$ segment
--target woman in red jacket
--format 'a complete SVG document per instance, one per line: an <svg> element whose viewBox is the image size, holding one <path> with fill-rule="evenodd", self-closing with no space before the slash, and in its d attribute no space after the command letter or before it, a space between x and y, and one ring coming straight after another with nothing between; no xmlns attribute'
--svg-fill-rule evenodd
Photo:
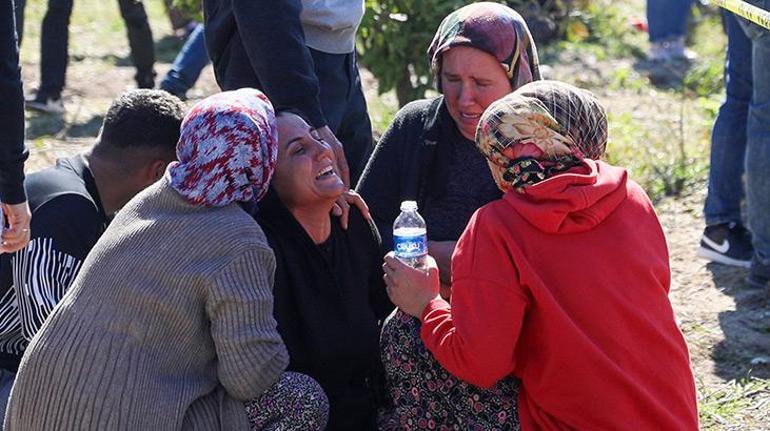
<svg viewBox="0 0 770 431"><path fill-rule="evenodd" d="M389 255L385 260L385 278L391 300L404 311L422 320L421 338L441 366L460 379L485 388L510 375L521 379L517 405L522 429L627 429L692 430L698 428L695 388L686 345L668 299L670 276L666 241L653 207L643 190L627 176L626 170L597 160L605 152L607 122L605 112L592 93L562 83L543 81L528 84L493 104L483 113L475 139L505 197L477 210L462 236L452 259L452 305L440 298L437 271L433 266L426 272L410 268Z"/></svg>

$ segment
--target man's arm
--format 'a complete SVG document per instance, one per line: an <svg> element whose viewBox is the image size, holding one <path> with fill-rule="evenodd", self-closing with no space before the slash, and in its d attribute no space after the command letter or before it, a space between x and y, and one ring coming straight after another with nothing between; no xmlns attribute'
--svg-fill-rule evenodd
<svg viewBox="0 0 770 431"><path fill-rule="evenodd" d="M277 108L289 107L300 110L308 119L311 126L317 129L322 139L330 144L335 154L338 170L346 187L350 187L350 175L342 144L328 125L321 106L319 80L315 73L313 60L305 41L300 19L302 7L300 0L233 0L232 7L239 35L251 65L266 95Z"/></svg>
<svg viewBox="0 0 770 431"><path fill-rule="evenodd" d="M20 204L26 201L26 197L23 186L24 175L23 166L28 154L24 145L24 129L23 94L19 63L19 58L15 26L14 7L14 1L0 2L0 124L2 128L0 135L0 201L7 204Z"/></svg>
<svg viewBox="0 0 770 431"><path fill-rule="evenodd" d="M300 20L302 5L300 0L232 0L232 6L238 32L251 64L266 94L277 108L290 107L297 109L305 114L313 127L319 128L328 125L321 108L319 82L314 70L314 63L306 43Z"/></svg>
<svg viewBox="0 0 770 431"><path fill-rule="evenodd" d="M93 203L84 197L76 195L64 195L53 199L42 206L35 212L31 228L32 238L28 246L16 253L12 259L13 284L16 290L23 336L29 341L40 328L51 311L62 298L76 277L85 258L103 231L102 219Z"/></svg>

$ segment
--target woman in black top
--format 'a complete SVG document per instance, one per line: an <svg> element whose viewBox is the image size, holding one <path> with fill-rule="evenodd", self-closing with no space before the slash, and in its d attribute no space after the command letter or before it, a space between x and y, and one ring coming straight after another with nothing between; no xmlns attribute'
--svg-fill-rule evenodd
<svg viewBox="0 0 770 431"><path fill-rule="evenodd" d="M526 24L520 15L506 6L497 3L479 2L463 7L446 18L439 27L428 52L429 59L438 89L443 95L431 100L418 100L407 105L397 113L392 124L379 141L357 186L357 190L366 201L377 224L382 230L384 252L392 249L391 226L398 215L400 201L416 200L427 225L429 252L438 262L443 285L451 282L449 263L456 242L474 211L485 204L501 197L488 169L486 159L475 149L474 135L481 113L493 102L526 83L540 79L537 52Z"/></svg>
<svg viewBox="0 0 770 431"><path fill-rule="evenodd" d="M351 208L347 230L343 230L337 217L330 216L330 211L345 189L335 167L333 151L300 116L285 111L278 116L279 142L278 159L270 193L260 204L257 217L276 255L276 268L274 288L274 310L279 330L290 354L289 370L305 373L318 381L324 389L330 401L329 430L376 430L375 418L376 408L375 394L380 374L378 342L381 321L393 308L385 292L381 269L380 238L375 226L365 219L355 207Z"/></svg>

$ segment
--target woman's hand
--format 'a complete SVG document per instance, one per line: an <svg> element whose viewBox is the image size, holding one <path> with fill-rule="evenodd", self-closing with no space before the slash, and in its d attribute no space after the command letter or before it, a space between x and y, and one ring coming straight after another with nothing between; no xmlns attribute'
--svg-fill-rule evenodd
<svg viewBox="0 0 770 431"><path fill-rule="evenodd" d="M367 204L359 194L352 190L346 190L337 200L332 208L332 214L335 216L340 217L340 222L343 229L347 230L348 226L350 206L352 205L356 206L366 220L372 220Z"/></svg>
<svg viewBox="0 0 770 431"><path fill-rule="evenodd" d="M431 256L427 256L425 269L417 269L405 264L396 258L394 253L390 252L385 257L383 267L387 292L391 301L404 312L414 317L421 318L423 312L429 303L439 295L439 277L438 268L435 261Z"/></svg>

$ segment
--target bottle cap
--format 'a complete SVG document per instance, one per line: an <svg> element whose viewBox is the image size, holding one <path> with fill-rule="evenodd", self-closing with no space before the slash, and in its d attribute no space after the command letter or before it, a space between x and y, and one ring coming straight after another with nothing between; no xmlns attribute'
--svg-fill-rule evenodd
<svg viewBox="0 0 770 431"><path fill-rule="evenodd" d="M413 211L417 210L418 207L416 201L412 201L408 200L409 201L403 201L400 206L400 210L403 211Z"/></svg>

